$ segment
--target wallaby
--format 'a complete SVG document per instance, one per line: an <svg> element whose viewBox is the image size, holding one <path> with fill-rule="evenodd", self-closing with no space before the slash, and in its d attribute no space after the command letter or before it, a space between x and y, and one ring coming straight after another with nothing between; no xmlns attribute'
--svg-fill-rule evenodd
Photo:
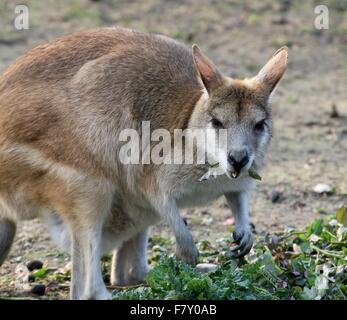
<svg viewBox="0 0 347 320"><path fill-rule="evenodd" d="M243 80L223 76L195 44L191 49L176 40L160 35L147 34L123 28L101 28L76 33L36 47L10 65L0 78L0 264L4 261L12 244L18 220L40 217L46 223L54 238L71 252L72 262L71 299L110 299L110 294L105 287L100 268L101 252L114 250L111 278L112 284L125 285L143 282L148 270L146 253L148 228L162 219L166 220L176 236L176 257L192 265L197 264L198 252L191 234L181 216L178 208L200 205L224 195L235 217L236 256L243 256L249 252L254 242L248 219L248 191L256 185L248 173L249 168L261 169L272 132L270 96L287 68L287 47L280 48L255 77ZM199 179L211 168L210 164L153 164L125 164L118 158L124 142L118 138L123 130L130 129L142 135L141 126L143 121L149 121L151 130L165 129L173 139L174 129L208 129L214 131L225 129L227 133L227 147L218 149L216 160L224 171L213 179ZM144 147L150 150L156 145L151 142Z"/></svg>

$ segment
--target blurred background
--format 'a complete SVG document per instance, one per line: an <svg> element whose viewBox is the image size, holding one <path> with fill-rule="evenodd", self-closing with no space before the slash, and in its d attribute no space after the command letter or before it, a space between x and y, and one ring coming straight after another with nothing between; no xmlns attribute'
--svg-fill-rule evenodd
<svg viewBox="0 0 347 320"><path fill-rule="evenodd" d="M1 72L17 57L37 45L78 30L106 26L121 26L148 32L161 33L180 40L188 44L197 43L225 74L241 78L255 75L268 58L282 45L289 46L289 68L277 91L273 101L274 135L266 169L261 173L263 180L251 197L251 220L257 233L271 232L281 230L287 226L303 227L312 220L333 212L347 202L347 0L274 1L208 0L144 0L140 1L124 0L62 0L30 1L0 0L0 68ZM46 232L38 221L33 221L20 226L16 242L9 261L0 269L0 275L10 274L14 263L32 258L41 259L50 265L62 265L67 258L56 249L49 240ZM184 214L197 240L207 239L213 241L230 234L233 221L223 198L207 207L186 210ZM14 12L17 4L27 5L29 15L29 30L17 30L13 25L18 14ZM328 29L316 29L315 22L319 18L314 9L319 5L325 5L328 10ZM154 227L154 234L172 238L166 227Z"/></svg>

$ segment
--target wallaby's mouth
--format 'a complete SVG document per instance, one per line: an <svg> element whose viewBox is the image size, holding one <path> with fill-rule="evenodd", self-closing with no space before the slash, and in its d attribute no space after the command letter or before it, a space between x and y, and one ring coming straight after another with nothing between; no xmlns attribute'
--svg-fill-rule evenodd
<svg viewBox="0 0 347 320"><path fill-rule="evenodd" d="M237 179L239 176L241 172L242 171L228 170L227 169L226 174L227 176L232 179Z"/></svg>
<svg viewBox="0 0 347 320"><path fill-rule="evenodd" d="M239 176L240 172L234 171L235 172L231 172L231 177L235 179Z"/></svg>

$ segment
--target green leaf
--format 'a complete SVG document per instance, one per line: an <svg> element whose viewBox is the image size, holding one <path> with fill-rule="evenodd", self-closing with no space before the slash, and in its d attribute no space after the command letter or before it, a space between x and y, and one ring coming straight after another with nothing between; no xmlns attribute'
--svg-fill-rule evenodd
<svg viewBox="0 0 347 320"><path fill-rule="evenodd" d="M319 219L317 220L315 220L308 229L309 235L314 234L320 236L323 230L323 220Z"/></svg>
<svg viewBox="0 0 347 320"><path fill-rule="evenodd" d="M311 246L309 242L306 241L302 243L301 242L300 247L301 251L306 254L310 254L312 251Z"/></svg>
<svg viewBox="0 0 347 320"><path fill-rule="evenodd" d="M217 162L213 164L209 164L210 169L211 168L214 168L219 166L219 162Z"/></svg>
<svg viewBox="0 0 347 320"><path fill-rule="evenodd" d="M36 278L42 278L47 274L49 270L46 268L42 268L37 271L32 273L32 275Z"/></svg>
<svg viewBox="0 0 347 320"><path fill-rule="evenodd" d="M251 254L237 261L228 259L229 244L228 239L215 243L201 241L200 246L203 251L206 261L218 264L217 269L207 275L199 273L196 269L167 255L167 251L158 251L158 259L146 278L147 287L133 288L114 292L113 299L164 299L168 300L177 299L202 299L259 300L275 300L282 299L347 300L347 288L345 282L347 227L342 226L332 215L325 219L317 220L307 227L306 232L294 229L289 229L276 235L276 246L269 246L269 239L275 235L257 235L255 245ZM293 255L293 246L297 249Z"/></svg>
<svg viewBox="0 0 347 320"><path fill-rule="evenodd" d="M262 178L252 167L248 170L248 172L249 176L254 179L256 180L260 180L261 182Z"/></svg>
<svg viewBox="0 0 347 320"><path fill-rule="evenodd" d="M336 218L338 222L345 226L347 226L347 207L344 206L342 207L341 208L337 210L336 214Z"/></svg>

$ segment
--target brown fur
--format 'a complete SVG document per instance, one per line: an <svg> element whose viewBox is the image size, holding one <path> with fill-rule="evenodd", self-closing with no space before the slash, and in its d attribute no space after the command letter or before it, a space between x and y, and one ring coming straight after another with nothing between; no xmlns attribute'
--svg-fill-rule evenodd
<svg viewBox="0 0 347 320"><path fill-rule="evenodd" d="M39 46L17 60L8 68L0 79L0 143L25 143L44 153L47 158L61 163L99 175L111 176L112 174L104 164L84 146L84 141L72 131L74 127L82 124L73 122L80 112L87 116L93 116L93 110L89 109L97 104L103 117L107 118L116 112L123 92L127 92L126 98L133 118L138 123L144 120L151 120L151 128L164 128L169 129L186 127L193 107L201 94L201 89L190 51L183 45L167 38L148 35L129 30L107 29L80 32L57 40L49 44ZM138 88L136 92L128 92L130 82L132 87ZM152 78L152 74L160 73L160 78ZM114 81L118 76L121 82ZM183 69L180 65L189 66ZM81 154L88 155L80 158Z"/></svg>
<svg viewBox="0 0 347 320"><path fill-rule="evenodd" d="M222 106L224 107L227 103L230 107L230 109L240 117L248 114L249 109L255 106L264 110L267 114L270 110L268 103L268 95L263 93L260 87L254 86L251 87L244 83L244 80L233 79L231 84L222 86L212 93L209 106L211 111L216 108Z"/></svg>

